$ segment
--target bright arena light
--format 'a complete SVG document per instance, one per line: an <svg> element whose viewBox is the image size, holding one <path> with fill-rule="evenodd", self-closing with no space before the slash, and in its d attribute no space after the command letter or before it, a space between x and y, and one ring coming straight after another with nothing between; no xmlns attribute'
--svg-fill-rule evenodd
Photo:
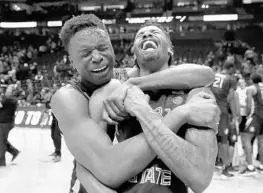
<svg viewBox="0 0 263 193"><path fill-rule="evenodd" d="M1 28L32 28L37 27L37 22L1 22L0 25Z"/></svg>
<svg viewBox="0 0 263 193"><path fill-rule="evenodd" d="M48 21L47 24L48 27L61 27L62 25L62 21Z"/></svg>
<svg viewBox="0 0 263 193"><path fill-rule="evenodd" d="M154 20L160 23L172 22L170 21L172 21L174 17L172 16L168 16L170 17L149 17L133 18L126 18L126 22L127 21L129 22L127 23L134 24L138 23L136 24L144 23L148 20Z"/></svg>
<svg viewBox="0 0 263 193"><path fill-rule="evenodd" d="M236 14L224 14L220 15L204 15L203 17L203 21L234 21L238 20L238 15Z"/></svg>

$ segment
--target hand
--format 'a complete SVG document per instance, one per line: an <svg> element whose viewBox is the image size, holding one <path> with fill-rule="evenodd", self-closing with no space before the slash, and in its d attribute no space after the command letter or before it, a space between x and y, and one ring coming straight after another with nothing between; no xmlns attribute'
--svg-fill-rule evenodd
<svg viewBox="0 0 263 193"><path fill-rule="evenodd" d="M130 84L125 82L112 92L112 93L107 99L103 101L104 106L103 115L103 119L110 124L117 124L117 122L123 121L128 115L128 114L124 106L124 100L127 93L127 90L132 87L131 86Z"/></svg>
<svg viewBox="0 0 263 193"><path fill-rule="evenodd" d="M127 92L126 99L125 97L124 104L125 108L130 115L133 116L134 116L135 111L139 109L144 107L149 108L149 107L151 108L148 103L149 101L149 96L144 94L142 90L135 86L131 86L133 87L127 90Z"/></svg>
<svg viewBox="0 0 263 193"><path fill-rule="evenodd" d="M215 99L210 95L206 93L202 92L195 94L189 99L185 105L188 106L188 124L194 125L197 126L202 126L212 128L216 130L217 131L220 118L220 111L216 103Z"/></svg>

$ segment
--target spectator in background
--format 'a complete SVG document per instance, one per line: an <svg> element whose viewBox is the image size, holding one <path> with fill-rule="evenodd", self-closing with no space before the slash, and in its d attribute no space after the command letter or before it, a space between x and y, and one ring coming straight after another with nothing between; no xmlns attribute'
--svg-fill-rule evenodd
<svg viewBox="0 0 263 193"><path fill-rule="evenodd" d="M41 82L43 80L43 76L41 72L42 71L38 71L36 77L35 75L35 80L39 82Z"/></svg>
<svg viewBox="0 0 263 193"><path fill-rule="evenodd" d="M14 90L13 93L14 91L14 96L17 97L19 105L25 106L24 105L26 98L26 93L22 87L21 84L20 80L19 82L18 80L14 86Z"/></svg>
<svg viewBox="0 0 263 193"><path fill-rule="evenodd" d="M32 76L35 77L36 76L38 71L37 70L37 64L35 61L34 63L30 65L30 71Z"/></svg>
<svg viewBox="0 0 263 193"><path fill-rule="evenodd" d="M19 68L16 74L17 81L18 80L25 80L29 78L29 65L27 63L23 63L25 64Z"/></svg>
<svg viewBox="0 0 263 193"><path fill-rule="evenodd" d="M27 82L27 87L26 94L27 98L26 99L28 103L31 103L33 101L34 89L32 80L28 79L27 78L26 84Z"/></svg>
<svg viewBox="0 0 263 193"><path fill-rule="evenodd" d="M5 155L6 151L13 155L12 160L13 162L20 152L8 142L8 138L9 132L13 129L14 125L15 114L17 107L17 99L13 94L14 89L14 85L9 85L6 91L5 92L3 88L0 88L0 166L6 166L6 162Z"/></svg>
<svg viewBox="0 0 263 193"><path fill-rule="evenodd" d="M8 73L9 76L13 78L14 77L16 76L16 72L17 72L15 65L13 65L12 64L11 69Z"/></svg>
<svg viewBox="0 0 263 193"><path fill-rule="evenodd" d="M53 118L51 126L51 138L52 138L55 149L55 150L50 156L54 157L51 159L55 162L59 162L61 159L61 133L59 128L57 119L56 118L52 112L52 118ZM43 100L42 102L44 103L47 111L51 111L50 102L51 98L54 93L58 88L56 84L54 84L53 89L54 90L52 90L45 88L41 90Z"/></svg>
<svg viewBox="0 0 263 193"><path fill-rule="evenodd" d="M4 66L2 61L1 60L0 58L0 73L1 75L4 71Z"/></svg>

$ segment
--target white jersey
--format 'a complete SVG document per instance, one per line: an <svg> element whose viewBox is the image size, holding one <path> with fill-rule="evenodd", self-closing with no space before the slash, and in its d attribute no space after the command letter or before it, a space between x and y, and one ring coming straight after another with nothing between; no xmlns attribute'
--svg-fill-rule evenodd
<svg viewBox="0 0 263 193"><path fill-rule="evenodd" d="M242 90L239 86L236 91L239 97L240 109L240 115L243 116L247 116L247 97L246 93L247 91L247 87L243 89Z"/></svg>

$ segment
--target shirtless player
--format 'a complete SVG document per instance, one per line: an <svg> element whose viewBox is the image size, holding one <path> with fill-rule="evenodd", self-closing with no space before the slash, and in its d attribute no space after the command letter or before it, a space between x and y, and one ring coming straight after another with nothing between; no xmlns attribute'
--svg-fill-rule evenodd
<svg viewBox="0 0 263 193"><path fill-rule="evenodd" d="M91 171L96 178L104 184L112 188L116 188L140 172L155 158L156 154L149 145L143 133L135 136L116 145L112 145L112 140L109 136L110 130L101 127L93 118L91 120L89 109L89 97L94 90L109 82L112 77L112 71L114 59L113 51L109 37L102 22L92 15L84 15L72 19L65 24L62 30L62 35L64 32L64 44L69 53L73 66L79 71L81 78L81 82L61 88L53 97L51 103L52 109L58 120L60 128L63 132L67 146L78 162ZM212 78L207 81L207 77L201 78L205 70L208 74L212 71L206 67L192 65L193 68L185 67L177 67L157 73L153 75L133 79L133 81L143 81L136 84L141 88L155 89L168 88L175 89L178 84L182 88L190 88L203 86L208 84L214 79ZM200 122L211 123L217 114L217 109L211 101L195 97L197 100L201 100L202 104L193 103L184 109L180 108L173 110L171 114L177 118L167 120L167 124L170 123L174 130L178 130L183 124L190 120L197 124L199 118ZM194 110L201 110L209 112L206 117L200 117L195 118L192 114L188 114L190 106ZM204 176L205 184L199 183L197 187L191 187L200 192L210 180L211 171L208 176ZM110 81L108 88L115 89L116 84ZM191 73L191 82L187 79ZM203 68L203 73L199 70ZM196 83L192 85L188 83ZM198 149L190 149L195 151Z"/></svg>

